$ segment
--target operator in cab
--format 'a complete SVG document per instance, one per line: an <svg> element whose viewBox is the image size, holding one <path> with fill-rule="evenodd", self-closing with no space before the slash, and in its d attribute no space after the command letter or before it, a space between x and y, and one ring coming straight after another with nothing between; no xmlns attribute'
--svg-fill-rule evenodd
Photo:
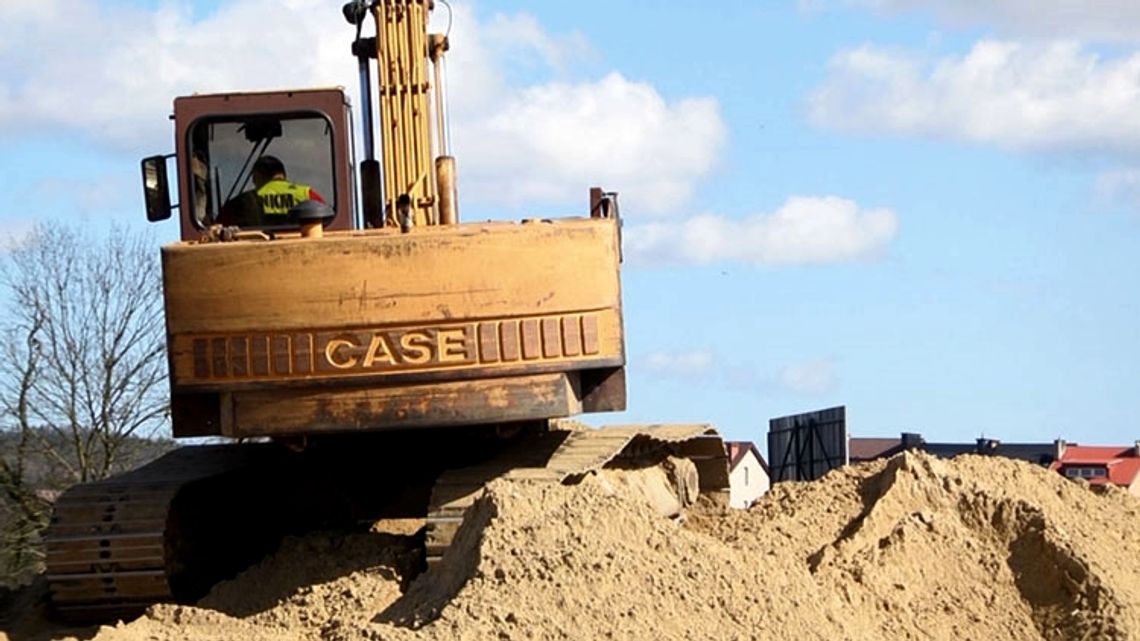
<svg viewBox="0 0 1140 641"><path fill-rule="evenodd" d="M263 155L255 162L250 175L255 188L232 199L223 206L218 222L224 225L252 226L257 225L289 225L288 213L293 207L308 200L313 200L324 203L324 199L312 186L288 181L284 163L275 156Z"/></svg>

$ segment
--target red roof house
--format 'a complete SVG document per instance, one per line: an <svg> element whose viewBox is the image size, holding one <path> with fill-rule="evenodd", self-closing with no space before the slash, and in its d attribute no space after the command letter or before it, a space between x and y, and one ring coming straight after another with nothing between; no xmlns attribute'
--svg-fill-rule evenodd
<svg viewBox="0 0 1140 641"><path fill-rule="evenodd" d="M1135 494L1140 495L1140 443L1128 447L1122 446L1090 446L1068 445L1061 442L1059 449L1060 457L1049 467L1069 478L1082 478L1094 485L1115 485L1126 489Z"/></svg>

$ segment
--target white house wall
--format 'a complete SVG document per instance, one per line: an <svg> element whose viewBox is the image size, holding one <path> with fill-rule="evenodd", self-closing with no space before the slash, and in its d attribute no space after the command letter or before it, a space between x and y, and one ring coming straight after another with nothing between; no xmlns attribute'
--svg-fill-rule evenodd
<svg viewBox="0 0 1140 641"><path fill-rule="evenodd" d="M760 462L753 453L749 452L744 457L730 473L729 477L730 485L730 507L739 509L743 509L748 507L768 490L770 486L770 480Z"/></svg>

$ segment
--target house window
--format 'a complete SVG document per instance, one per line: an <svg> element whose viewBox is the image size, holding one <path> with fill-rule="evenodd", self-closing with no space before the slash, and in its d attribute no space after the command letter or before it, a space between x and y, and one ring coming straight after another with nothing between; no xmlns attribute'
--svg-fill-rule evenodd
<svg viewBox="0 0 1140 641"><path fill-rule="evenodd" d="M744 469L744 485L747 486L749 485L749 468L746 466Z"/></svg>
<svg viewBox="0 0 1140 641"><path fill-rule="evenodd" d="M1102 478L1107 476L1106 468L1099 466L1069 466L1064 469L1065 476L1069 478Z"/></svg>

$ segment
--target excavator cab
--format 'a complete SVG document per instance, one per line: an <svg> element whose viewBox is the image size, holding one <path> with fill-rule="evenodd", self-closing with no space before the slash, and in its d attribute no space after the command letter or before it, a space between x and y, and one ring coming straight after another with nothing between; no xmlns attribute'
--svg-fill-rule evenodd
<svg viewBox="0 0 1140 641"><path fill-rule="evenodd" d="M360 229L353 198L351 112L348 100L340 88L267 92L196 95L177 98L174 104L176 177L181 202L172 208L165 156L150 156L141 162L149 220L165 220L173 209L178 209L183 240L197 240L215 224L268 233L298 231L302 223L294 217L266 216L256 198L252 172L259 159L270 155L283 162L289 182L310 187L334 214L322 223L325 230Z"/></svg>

